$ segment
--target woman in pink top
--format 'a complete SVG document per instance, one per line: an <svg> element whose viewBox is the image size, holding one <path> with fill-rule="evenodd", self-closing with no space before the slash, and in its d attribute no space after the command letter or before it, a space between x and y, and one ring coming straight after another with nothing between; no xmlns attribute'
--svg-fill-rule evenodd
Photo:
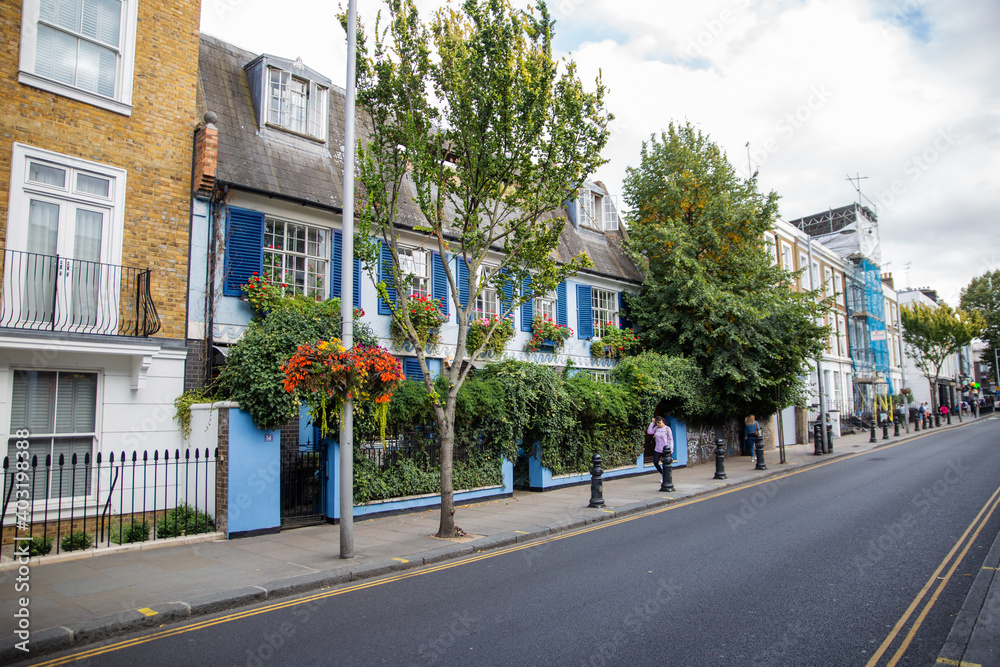
<svg viewBox="0 0 1000 667"><path fill-rule="evenodd" d="M654 466L661 475L664 471L659 463L662 457L666 466L672 457L673 442L671 429L666 424L663 416L656 415L646 431L654 437L655 444L653 458Z"/></svg>

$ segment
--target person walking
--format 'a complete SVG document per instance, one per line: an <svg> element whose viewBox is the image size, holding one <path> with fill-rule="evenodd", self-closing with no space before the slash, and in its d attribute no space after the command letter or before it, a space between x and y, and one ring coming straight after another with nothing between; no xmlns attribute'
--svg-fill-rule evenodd
<svg viewBox="0 0 1000 667"><path fill-rule="evenodd" d="M760 426L755 419L755 415L751 414L745 419L745 437L747 440L751 449L751 463L756 464L756 447L757 441L761 436L761 430Z"/></svg>
<svg viewBox="0 0 1000 667"><path fill-rule="evenodd" d="M660 462L662 457L664 465L668 465L672 458L673 440L671 429L665 422L665 418L660 415L655 415L653 420L647 429L647 434L653 436L655 443L653 457L653 465L662 476L663 472Z"/></svg>

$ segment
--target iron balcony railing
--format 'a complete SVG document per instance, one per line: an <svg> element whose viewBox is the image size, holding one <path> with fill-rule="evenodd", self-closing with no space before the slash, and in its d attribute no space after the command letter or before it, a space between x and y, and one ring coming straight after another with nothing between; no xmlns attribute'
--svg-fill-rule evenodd
<svg viewBox="0 0 1000 667"><path fill-rule="evenodd" d="M159 331L161 324L150 290L151 270L5 249L3 257L3 287L0 296L0 327L90 334L147 337Z"/></svg>
<svg viewBox="0 0 1000 667"><path fill-rule="evenodd" d="M35 556L211 532L215 531L217 451L203 449L102 454L30 455L13 438L8 445L9 456L3 459L0 505L0 551L8 558L21 542L29 543L30 555Z"/></svg>

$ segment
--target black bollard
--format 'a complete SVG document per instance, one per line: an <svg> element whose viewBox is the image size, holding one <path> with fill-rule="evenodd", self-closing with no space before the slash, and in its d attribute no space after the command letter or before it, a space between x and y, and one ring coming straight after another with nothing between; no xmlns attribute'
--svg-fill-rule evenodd
<svg viewBox="0 0 1000 667"><path fill-rule="evenodd" d="M900 433L900 428L899 424L900 420L896 419L894 422L894 432L893 437L899 437Z"/></svg>
<svg viewBox="0 0 1000 667"><path fill-rule="evenodd" d="M940 414L935 414L934 417L935 427L940 427L941 425Z"/></svg>
<svg viewBox="0 0 1000 667"><path fill-rule="evenodd" d="M713 479L722 480L727 478L725 471L724 464L726 450L724 441L721 437L716 440L715 458L716 460L716 471Z"/></svg>
<svg viewBox="0 0 1000 667"><path fill-rule="evenodd" d="M755 439L755 449L756 463L755 470L767 470L764 460L764 452L762 439L759 435Z"/></svg>
<svg viewBox="0 0 1000 667"><path fill-rule="evenodd" d="M870 438L869 443L877 443L878 441L876 434L875 426L875 422L873 418L873 420L870 429Z"/></svg>
<svg viewBox="0 0 1000 667"><path fill-rule="evenodd" d="M817 422L814 426L813 432L814 442L814 455L823 455L822 430L822 426L820 422Z"/></svg>
<svg viewBox="0 0 1000 667"><path fill-rule="evenodd" d="M946 416L947 424L947 425L951 425L951 411L949 411Z"/></svg>
<svg viewBox="0 0 1000 667"><path fill-rule="evenodd" d="M885 440L889 439L888 430L888 422L887 420L883 420L882 427L883 434L882 439Z"/></svg>
<svg viewBox="0 0 1000 667"><path fill-rule="evenodd" d="M590 472L592 476L591 485L591 499L588 507L595 508L603 507L605 503L603 496L602 476L604 471L601 466L602 460L600 454L594 454L592 458L592 468Z"/></svg>
<svg viewBox="0 0 1000 667"><path fill-rule="evenodd" d="M674 492L675 488L672 481L672 452L665 451L664 456L661 461L662 473L660 492Z"/></svg>
<svg viewBox="0 0 1000 667"><path fill-rule="evenodd" d="M914 431L916 432L920 430L920 421L919 416L915 416L913 422L914 420Z"/></svg>
<svg viewBox="0 0 1000 667"><path fill-rule="evenodd" d="M826 449L827 453L833 453L833 428L831 424L827 424L826 431Z"/></svg>

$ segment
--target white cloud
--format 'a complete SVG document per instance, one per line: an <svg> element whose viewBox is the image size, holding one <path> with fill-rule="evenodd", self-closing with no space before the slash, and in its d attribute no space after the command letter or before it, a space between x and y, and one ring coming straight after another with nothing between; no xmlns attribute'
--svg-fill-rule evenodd
<svg viewBox="0 0 1000 667"><path fill-rule="evenodd" d="M576 60L586 81L601 73L610 90L608 105L617 118L605 157L610 160L597 176L619 193L627 166L637 164L641 142L673 121L691 120L725 149L737 170L747 172L746 142L762 187L782 195L782 215L794 218L850 203L856 195L846 175L861 174L863 193L878 204L883 259L902 287L908 272L911 285L932 287L955 306L960 289L975 276L997 267L997 212L1000 208L1000 81L995 74L1000 68L1000 6L993 0L711 0L699 3L663 3L657 0L560 0L549 3L556 24L556 43ZM265 0L205 0L202 30L254 51L296 58L343 85L346 49L332 3L287 0L279 13ZM362 0L359 11L370 29L379 3ZM421 0L422 16L441 2Z"/></svg>

